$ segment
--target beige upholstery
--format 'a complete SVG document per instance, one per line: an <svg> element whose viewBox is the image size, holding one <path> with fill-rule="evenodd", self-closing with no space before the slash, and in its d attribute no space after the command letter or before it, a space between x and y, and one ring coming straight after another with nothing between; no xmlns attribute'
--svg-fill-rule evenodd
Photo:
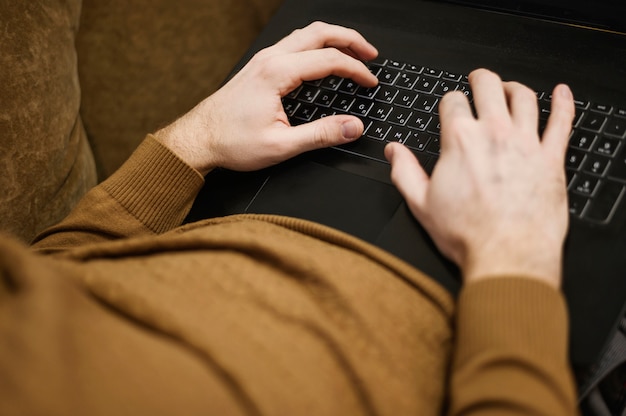
<svg viewBox="0 0 626 416"><path fill-rule="evenodd" d="M281 0L132 0L50 0L26 1L0 0L0 123L0 232L7 232L26 242L44 228L62 219L87 190L109 175L129 156L146 134L171 121L216 89L278 6Z"/></svg>

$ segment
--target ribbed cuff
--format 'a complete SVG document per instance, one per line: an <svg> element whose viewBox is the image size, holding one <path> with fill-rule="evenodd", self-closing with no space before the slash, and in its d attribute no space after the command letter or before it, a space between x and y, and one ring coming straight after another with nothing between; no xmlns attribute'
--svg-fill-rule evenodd
<svg viewBox="0 0 626 416"><path fill-rule="evenodd" d="M524 356L563 361L567 360L568 330L568 320L565 300L561 293L548 285L530 278L519 277L490 278L469 284L463 288L458 301L457 316L457 363L461 365L468 360L485 351L506 351Z"/></svg>
<svg viewBox="0 0 626 416"><path fill-rule="evenodd" d="M148 135L122 167L102 184L105 190L123 206L127 211L155 233L159 234L169 230L181 224L190 209L197 194L203 185L204 179L198 172L189 166L174 153L151 135Z"/></svg>

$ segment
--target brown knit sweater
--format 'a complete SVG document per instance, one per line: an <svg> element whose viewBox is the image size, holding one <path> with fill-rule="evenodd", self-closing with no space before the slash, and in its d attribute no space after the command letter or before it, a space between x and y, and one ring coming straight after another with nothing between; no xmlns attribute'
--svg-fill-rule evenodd
<svg viewBox="0 0 626 416"><path fill-rule="evenodd" d="M203 182L202 178L150 135L126 164L108 180L90 192L66 220L42 234L30 250L6 238L0 238L0 413L4 415L158 415L162 414L267 415L458 415L570 415L575 414L575 394L567 357L567 318L563 296L549 287L522 276L486 280L465 287L457 301L426 276L387 253L343 233L299 219L249 215L204 221L178 228Z"/></svg>

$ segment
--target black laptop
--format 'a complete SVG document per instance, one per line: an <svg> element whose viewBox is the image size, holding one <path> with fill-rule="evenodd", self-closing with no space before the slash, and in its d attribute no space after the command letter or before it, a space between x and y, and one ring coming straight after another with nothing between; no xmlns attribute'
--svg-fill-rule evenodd
<svg viewBox="0 0 626 416"><path fill-rule="evenodd" d="M570 85L576 97L577 115L566 163L569 185L571 225L565 249L564 284L571 320L571 360L576 368L588 368L600 355L626 305L626 2L609 0L436 0L287 0L241 62L240 68L255 52L316 19L355 28L379 49L380 58L369 64L381 82L378 89L364 89L347 80L331 77L304 85L283 100L292 124L303 123L332 113L352 113L362 118L366 127L365 136L349 146L312 152L265 171L243 174L219 169L211 173L189 216L187 221L246 212L288 215L316 221L344 231L384 248L432 276L454 294L460 289L458 269L439 254L428 236L413 218L389 178L390 166L383 160L382 149L387 140L401 141L411 149L428 170L436 163L439 147L437 102L449 89L461 89L471 98L466 75L478 66L492 69L506 79L519 81L536 90L543 122L548 118L551 89L561 81Z"/></svg>

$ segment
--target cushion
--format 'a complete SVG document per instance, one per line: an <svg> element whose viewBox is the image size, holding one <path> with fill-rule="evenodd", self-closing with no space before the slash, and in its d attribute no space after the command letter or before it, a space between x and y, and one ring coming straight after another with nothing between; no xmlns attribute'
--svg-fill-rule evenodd
<svg viewBox="0 0 626 416"><path fill-rule="evenodd" d="M94 162L79 115L80 93L77 70L77 59L74 43L79 20L81 0L49 0L27 1L0 0L2 15L0 26L0 136L1 149L0 156L0 231L10 233L25 241L31 240L37 232L63 218L88 189L96 183Z"/></svg>
<svg viewBox="0 0 626 416"><path fill-rule="evenodd" d="M81 27L77 41L82 97L81 112L95 156L101 181L107 177L123 163L147 133L164 126L190 109L218 87L278 6L281 0L84 0Z"/></svg>

